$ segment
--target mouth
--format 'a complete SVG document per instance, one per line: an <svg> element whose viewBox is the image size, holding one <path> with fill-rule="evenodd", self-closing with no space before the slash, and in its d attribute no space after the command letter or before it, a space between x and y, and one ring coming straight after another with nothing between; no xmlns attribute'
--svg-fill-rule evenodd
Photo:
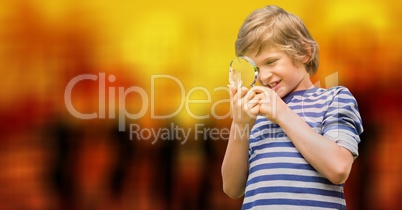
<svg viewBox="0 0 402 210"><path fill-rule="evenodd" d="M267 85L270 89L276 90L279 86L279 85L281 82L281 80L277 80L279 81L272 82Z"/></svg>

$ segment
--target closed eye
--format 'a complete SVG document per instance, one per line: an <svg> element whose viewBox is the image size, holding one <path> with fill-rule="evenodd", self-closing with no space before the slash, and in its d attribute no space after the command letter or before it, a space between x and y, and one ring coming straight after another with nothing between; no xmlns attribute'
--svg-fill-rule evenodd
<svg viewBox="0 0 402 210"><path fill-rule="evenodd" d="M266 65L272 65L277 61L279 60L277 59L273 59L275 60L268 60L266 63Z"/></svg>

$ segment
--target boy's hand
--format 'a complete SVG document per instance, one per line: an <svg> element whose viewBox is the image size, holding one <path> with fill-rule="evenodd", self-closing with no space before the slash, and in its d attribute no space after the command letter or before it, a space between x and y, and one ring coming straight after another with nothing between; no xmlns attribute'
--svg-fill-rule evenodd
<svg viewBox="0 0 402 210"><path fill-rule="evenodd" d="M255 122L256 118L259 113L260 106L259 103L259 99L256 98L256 93L244 87L238 88L233 86L229 86L231 94L231 104L233 121L234 123L247 124L252 124Z"/></svg>
<svg viewBox="0 0 402 210"><path fill-rule="evenodd" d="M277 119L278 115L279 114L285 110L286 110L287 106L285 102L276 94L276 92L266 87L258 86L256 86L251 89L256 95L255 98L258 100L259 112L262 116L264 116L270 120L272 122L277 123Z"/></svg>

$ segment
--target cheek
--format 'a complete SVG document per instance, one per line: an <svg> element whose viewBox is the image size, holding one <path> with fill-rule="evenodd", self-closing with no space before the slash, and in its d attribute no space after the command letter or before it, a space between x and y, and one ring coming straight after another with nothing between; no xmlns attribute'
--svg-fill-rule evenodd
<svg viewBox="0 0 402 210"><path fill-rule="evenodd" d="M304 74L300 69L290 66L289 66L286 72L287 73L283 75L284 83L283 85L287 87L288 88L293 89L293 87L300 83L300 81L304 78Z"/></svg>

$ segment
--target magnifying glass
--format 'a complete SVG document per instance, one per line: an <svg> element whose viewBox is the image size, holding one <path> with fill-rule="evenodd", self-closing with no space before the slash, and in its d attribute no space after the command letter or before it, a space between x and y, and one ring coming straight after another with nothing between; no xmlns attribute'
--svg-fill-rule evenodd
<svg viewBox="0 0 402 210"><path fill-rule="evenodd" d="M229 68L229 81L231 85L235 85L238 89L242 87L242 86L247 87L247 88L252 87L256 84L258 75L258 68L253 61L253 60L246 56L241 56L234 58L231 62Z"/></svg>

